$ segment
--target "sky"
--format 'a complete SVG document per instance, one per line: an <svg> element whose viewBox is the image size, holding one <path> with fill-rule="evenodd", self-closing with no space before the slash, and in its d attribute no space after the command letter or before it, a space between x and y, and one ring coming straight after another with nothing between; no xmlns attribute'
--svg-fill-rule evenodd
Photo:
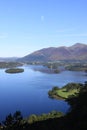
<svg viewBox="0 0 87 130"><path fill-rule="evenodd" d="M34 51L44 48L50 47L69 46L70 46L76 43L82 43L87 44L87 0L0 0L0 57L21 57L31 53Z"/></svg>

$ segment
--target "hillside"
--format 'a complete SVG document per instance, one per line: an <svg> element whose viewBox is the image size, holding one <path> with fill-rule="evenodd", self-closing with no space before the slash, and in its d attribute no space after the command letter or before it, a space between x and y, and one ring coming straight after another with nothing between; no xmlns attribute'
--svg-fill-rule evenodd
<svg viewBox="0 0 87 130"><path fill-rule="evenodd" d="M72 46L68 47L63 46L59 47L55 47L45 48L34 52L28 55L23 57L24 58L18 59L21 61L25 61L36 62L51 61L66 60L87 60L87 45L85 44L77 43Z"/></svg>
<svg viewBox="0 0 87 130"><path fill-rule="evenodd" d="M19 57L0 57L0 62L15 62L18 58Z"/></svg>

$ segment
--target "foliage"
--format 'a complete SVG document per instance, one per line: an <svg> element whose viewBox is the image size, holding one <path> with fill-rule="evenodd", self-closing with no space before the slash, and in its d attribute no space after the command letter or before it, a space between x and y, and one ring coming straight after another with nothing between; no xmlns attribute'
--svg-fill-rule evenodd
<svg viewBox="0 0 87 130"><path fill-rule="evenodd" d="M83 85L84 84L78 83L69 83L62 88L66 89L67 93L68 92L75 89L79 90Z"/></svg>
<svg viewBox="0 0 87 130"><path fill-rule="evenodd" d="M59 73L60 72L57 68L56 70L55 68L54 73Z"/></svg>
<svg viewBox="0 0 87 130"><path fill-rule="evenodd" d="M50 98L54 98L54 95L57 95L57 88L56 86L56 90L54 86L51 91L50 89L48 92L48 94Z"/></svg>
<svg viewBox="0 0 87 130"><path fill-rule="evenodd" d="M47 114L37 115L34 114L29 117L26 121L30 124L36 122L46 120L56 118L58 118L64 115L63 114L62 112L53 111Z"/></svg>
<svg viewBox="0 0 87 130"><path fill-rule="evenodd" d="M0 62L0 68L9 68L21 66L23 65L23 63L17 62Z"/></svg>
<svg viewBox="0 0 87 130"><path fill-rule="evenodd" d="M3 123L5 127L12 127L16 125L16 126L19 125L20 125L21 121L23 118L20 111L17 111L13 114L14 115L10 114L7 116L6 117L5 121L3 121Z"/></svg>
<svg viewBox="0 0 87 130"><path fill-rule="evenodd" d="M46 63L43 65L50 69L50 71L53 71L53 73L59 73L60 72L58 68L59 67L59 63L51 62L53 63L49 62L51 63Z"/></svg>
<svg viewBox="0 0 87 130"><path fill-rule="evenodd" d="M79 92L81 88L83 85L79 83L70 83L61 88L53 87L52 90L50 90L49 89L48 94L52 99L52 97L55 98L55 97L58 98L62 97L60 98L65 99L71 96L76 96Z"/></svg>
<svg viewBox="0 0 87 130"><path fill-rule="evenodd" d="M10 115L9 113L8 117L7 115L5 121L3 121L3 124L8 127L9 126L11 126L14 122L14 118L11 113Z"/></svg>
<svg viewBox="0 0 87 130"><path fill-rule="evenodd" d="M72 64L74 65L70 65L66 66L66 69L72 71L86 71L87 69L87 64Z"/></svg>
<svg viewBox="0 0 87 130"><path fill-rule="evenodd" d="M6 73L19 73L24 72L24 69L18 68L13 68L5 70Z"/></svg>
<svg viewBox="0 0 87 130"><path fill-rule="evenodd" d="M8 121L8 126L4 127L0 124L0 129L3 130L46 130L44 129L49 130L87 130L87 101L86 103L87 95L87 83L86 81L83 85L83 87L81 88L79 93L78 96L71 97L67 99L67 102L71 105L71 109L70 110L66 115L62 116L61 117L61 113L57 113L56 111L53 111L47 114L43 114L39 116L35 115L33 115L26 119L21 120L20 123L13 125L14 120L14 116L10 114L6 118L7 123ZM59 116L57 119L57 114L59 114ZM29 120L30 118L30 122L29 124ZM17 113L19 113L18 111ZM21 123L22 121L22 125Z"/></svg>

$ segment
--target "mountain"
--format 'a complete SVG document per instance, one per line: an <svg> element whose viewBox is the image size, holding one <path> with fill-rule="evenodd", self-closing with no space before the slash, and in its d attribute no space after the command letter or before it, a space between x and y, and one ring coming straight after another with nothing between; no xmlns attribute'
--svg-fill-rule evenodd
<svg viewBox="0 0 87 130"><path fill-rule="evenodd" d="M23 57L24 58L18 59L21 61L25 61L36 62L51 61L66 60L87 60L87 45L85 44L77 43L69 47L64 46L58 47L51 47L42 49L34 52L28 55Z"/></svg>
<svg viewBox="0 0 87 130"><path fill-rule="evenodd" d="M0 58L0 62L13 62L17 60L19 58L17 57L3 57L5 58L1 57Z"/></svg>

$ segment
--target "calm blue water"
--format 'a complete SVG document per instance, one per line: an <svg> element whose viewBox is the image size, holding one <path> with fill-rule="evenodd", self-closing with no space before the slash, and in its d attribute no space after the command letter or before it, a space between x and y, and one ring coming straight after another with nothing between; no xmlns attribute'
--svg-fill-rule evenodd
<svg viewBox="0 0 87 130"><path fill-rule="evenodd" d="M80 72L64 71L59 74L50 74L44 73L37 71L34 70L34 68L40 67L44 68L41 66L27 66L22 68L26 69L25 70L24 73L14 74L8 74L3 71L5 71L4 69L0 69L0 120L1 120L5 119L6 115L10 114L8 113L14 113L16 110L20 110L22 113L24 117L25 117L31 114L36 114L47 113L53 110L59 110L57 111L67 112L69 107L70 106L66 103L68 102L52 99L51 100L48 96L48 90L52 88L53 86L57 86L61 87L66 84L70 82L76 82L85 83L83 82L87 80L87 77L84 72Z"/></svg>

